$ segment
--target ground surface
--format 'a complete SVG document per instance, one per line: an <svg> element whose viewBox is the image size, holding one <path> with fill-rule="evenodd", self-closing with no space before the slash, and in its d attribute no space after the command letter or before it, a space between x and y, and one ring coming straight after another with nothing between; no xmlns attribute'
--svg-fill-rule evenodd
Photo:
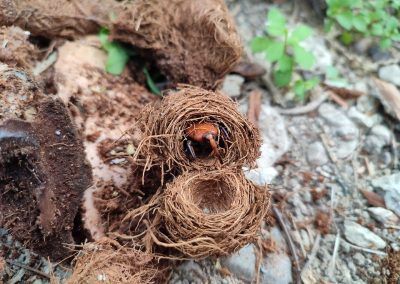
<svg viewBox="0 0 400 284"><path fill-rule="evenodd" d="M248 283L259 277L261 283L291 283L300 279L305 283L388 283L396 283L399 272L395 264L399 262L400 238L400 193L399 148L398 143L400 130L398 120L389 114L371 78L375 76L395 85L400 75L393 66L398 64L390 53L381 53L365 48L361 52L350 48L346 57L320 30L320 24L316 21L310 22L314 17L311 10L296 6L294 11L289 3L282 8L294 22L304 22L314 27L314 37L309 41L317 58L315 73L320 75L329 66L335 66L349 83L349 87L365 93L360 98L341 102L326 98L318 107L307 109L297 109L300 104L293 100L293 94L284 92L278 97L267 89L267 77L255 82L246 80L239 76L228 75L229 83L224 86L226 93L238 101L242 112L247 113L249 106L249 92L255 89L262 93L262 105L259 122L263 138L262 155L258 163L258 169L246 173L257 185L269 184L274 194L276 207L282 218L273 218L263 225L262 234L258 243L249 245L230 257L197 261L185 261L174 270L169 283ZM9 283L21 283L22 279L28 283L48 283L47 276L53 273L62 280L69 270L59 266L52 266L45 260L24 249L1 229L0 234L0 269L2 257L41 271L44 275L20 266L8 264ZM232 1L227 2L235 18L248 53L252 60L268 68L262 56L254 56L249 52L248 43L253 36L261 33L267 10L271 5L261 1ZM360 58L372 64L372 72L363 70L363 65L352 64ZM281 109L293 107L300 111L289 114ZM317 100L323 91L318 89L312 100ZM294 252L289 246L288 234L293 243ZM388 72L381 71L391 66L394 71Z"/></svg>
<svg viewBox="0 0 400 284"><path fill-rule="evenodd" d="M312 48L317 58L317 74L328 66L335 66L349 82L350 87L366 94L341 106L331 99L326 101L318 107L299 115L280 114L281 104L289 108L293 105L292 95L288 93L278 103L265 88L263 79L256 85L239 77L230 77L226 90L239 101L243 112L247 114L249 89L259 88L262 92L262 107L259 124L264 138L263 152L258 171L248 175L257 183L269 182L291 238L299 261L298 270L283 230L278 222L264 227L262 232L263 262L259 271L261 283L290 283L300 277L304 283L389 283L396 283L398 274L394 268L388 269L387 263L396 263L395 256L399 256L400 234L398 211L399 170L398 166L399 136L398 121L387 114L371 81L372 76L391 81L378 70L392 63L393 55L370 52L360 53L365 62L376 64L371 74L360 68L351 68L351 63L327 41L312 11L301 4L294 13L290 4L283 7L290 19L296 16L298 22L303 22L315 27ZM172 283L204 283L204 279L208 279L209 283L245 283L257 276L257 259L260 247L256 244L244 248L236 254L228 258L198 262L189 261L178 267L172 278ZM261 1L229 1L231 11L235 16L242 37L248 45L249 40L262 32L267 11L271 5ZM251 55L254 61L267 67L262 57ZM357 51L348 49L349 59ZM390 269L393 275L387 278ZM238 85L242 91L237 94Z"/></svg>

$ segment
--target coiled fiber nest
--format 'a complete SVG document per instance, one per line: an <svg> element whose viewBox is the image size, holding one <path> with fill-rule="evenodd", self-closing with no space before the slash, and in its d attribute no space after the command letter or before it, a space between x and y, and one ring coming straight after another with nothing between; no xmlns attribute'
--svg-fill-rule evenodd
<svg viewBox="0 0 400 284"><path fill-rule="evenodd" d="M237 168L244 166L252 167L259 155L260 140L259 131L237 110L237 104L228 97L220 92L212 92L197 87L185 85L179 85L177 91L170 93L162 100L148 106L143 109L138 120L143 137L134 156L137 163L144 165L146 170L156 165L167 171L178 168L181 172L191 170L213 169L226 167ZM226 130L229 138L225 139L226 145L220 144L219 151L224 162L222 166L216 157L209 155L211 150L193 160L188 156L188 152L185 146L185 130L194 124L208 122ZM223 139L221 134L219 139Z"/></svg>
<svg viewBox="0 0 400 284"><path fill-rule="evenodd" d="M87 283L108 283L117 284L121 283L140 284L154 283L157 271L151 263L153 257L137 249L121 246L118 242L108 238L103 238L97 242L85 244L75 259L75 264L73 273L67 282L68 284Z"/></svg>
<svg viewBox="0 0 400 284"><path fill-rule="evenodd" d="M211 171L189 172L180 176L166 186L162 203L159 211L164 229L156 233L153 237L158 245L169 248L174 248L186 257L198 259L210 256L217 256L226 255L235 251L256 238L262 221L266 217L270 204L270 194L267 189L257 187L247 180L241 172L228 169Z"/></svg>

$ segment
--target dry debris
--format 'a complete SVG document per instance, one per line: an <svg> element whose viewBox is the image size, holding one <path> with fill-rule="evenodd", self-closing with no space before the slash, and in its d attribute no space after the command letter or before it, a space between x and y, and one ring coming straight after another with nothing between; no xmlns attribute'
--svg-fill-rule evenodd
<svg viewBox="0 0 400 284"><path fill-rule="evenodd" d="M124 284L128 283L133 284L142 284L153 283L157 275L157 271L151 262L153 258L152 256L144 253L138 249L121 246L118 242L107 238L103 238L94 243L86 243L78 253L74 261L75 262L73 274L67 281L68 284L83 283L109 283Z"/></svg>

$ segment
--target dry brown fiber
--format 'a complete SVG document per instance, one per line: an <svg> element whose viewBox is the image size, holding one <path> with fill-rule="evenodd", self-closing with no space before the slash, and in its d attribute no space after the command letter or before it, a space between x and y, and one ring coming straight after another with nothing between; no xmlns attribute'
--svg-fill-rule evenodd
<svg viewBox="0 0 400 284"><path fill-rule="evenodd" d="M86 243L75 259L75 263L73 272L70 278L68 279L67 284L96 283L123 284L141 284L154 283L154 280L157 275L157 271L151 263L153 257L135 248L129 248L122 246L117 242L108 238L104 238L94 243Z"/></svg>
<svg viewBox="0 0 400 284"><path fill-rule="evenodd" d="M152 58L157 66L167 77L171 81L177 83L187 83L208 88L216 88L222 77L233 68L241 56L242 48L234 23L223 0L190 1L186 0L141 0L125 2L120 4L113 0L102 1L96 0L89 0L85 2L61 0L50 1L42 0L0 0L0 25L18 25L34 34L50 38L61 37L72 38L86 34L97 33L102 25L111 28L113 38L133 45L141 49Z"/></svg>
<svg viewBox="0 0 400 284"><path fill-rule="evenodd" d="M270 194L267 188L260 188L247 181L242 172L226 168L222 170L189 172L178 177L172 182L166 185L165 191L160 196L153 198L149 204L128 213L124 221L129 222L138 218L147 218L148 229L147 233L142 239L142 243L147 246L151 243L156 246L152 250L167 257L173 256L185 258L200 259L205 257L226 255L239 249L248 243L254 241L259 232L262 221L266 218L270 203ZM147 214L151 211L159 211L149 220ZM157 245L164 250L157 249Z"/></svg>
<svg viewBox="0 0 400 284"><path fill-rule="evenodd" d="M180 85L176 91L171 91L163 100L147 106L141 111L139 119L139 127L143 133L143 138L139 145L134 158L148 169L155 165L160 166L166 171L177 169L181 172L189 170L213 169L224 167L233 167L240 168L244 166L253 166L259 155L260 139L259 132L237 109L237 104L228 97L220 92L212 92L196 87L184 85ZM224 128L228 134L227 143L227 147L219 147L223 162L222 166L216 157L210 156L191 160L186 153L184 144L185 130L195 123L209 122Z"/></svg>

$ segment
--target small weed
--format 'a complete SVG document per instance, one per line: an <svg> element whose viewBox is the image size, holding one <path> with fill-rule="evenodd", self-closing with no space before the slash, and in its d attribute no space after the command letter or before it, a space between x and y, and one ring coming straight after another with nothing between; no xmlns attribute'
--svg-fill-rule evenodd
<svg viewBox="0 0 400 284"><path fill-rule="evenodd" d="M102 47L108 54L106 65L106 71L114 75L120 75L123 71L128 61L130 56L134 53L129 49L123 46L121 43L109 40L109 29L102 27L99 33L99 37Z"/></svg>
<svg viewBox="0 0 400 284"><path fill-rule="evenodd" d="M312 68L315 62L313 54L302 47L301 42L308 38L312 34L312 30L307 25L299 25L292 30L289 30L286 24L286 17L276 8L269 10L267 17L266 31L267 35L254 38L251 43L252 50L257 53L261 52L265 54L267 60L273 63L273 79L276 86L281 87L289 86L292 82L293 72L296 67L307 70ZM298 99L303 100L306 93L318 84L319 80L316 77L309 80L298 80L294 82L293 89Z"/></svg>
<svg viewBox="0 0 400 284"><path fill-rule="evenodd" d="M376 0L372 1L352 0L327 0L328 9L327 10L327 19L325 23L325 30L329 32L334 24L342 30L341 39L342 43L348 45L354 42L357 37L372 37L378 40L382 49L391 47L393 41L400 41L400 23L399 19L400 13L400 0Z"/></svg>

